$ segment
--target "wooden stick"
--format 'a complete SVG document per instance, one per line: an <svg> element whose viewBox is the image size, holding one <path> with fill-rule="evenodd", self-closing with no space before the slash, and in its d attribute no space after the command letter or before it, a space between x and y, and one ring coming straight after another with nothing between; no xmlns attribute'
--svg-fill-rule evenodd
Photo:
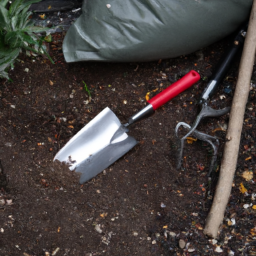
<svg viewBox="0 0 256 256"><path fill-rule="evenodd" d="M236 168L240 142L245 110L249 92L250 90L250 85L254 62L256 46L256 0L254 0L250 16L249 25L247 32L239 69L238 79L232 103L228 128L226 136L226 141L220 170L220 174L213 202L211 209L206 220L206 225L204 229L204 234L217 239L219 228L223 220L226 207L228 202L232 187L233 180Z"/></svg>

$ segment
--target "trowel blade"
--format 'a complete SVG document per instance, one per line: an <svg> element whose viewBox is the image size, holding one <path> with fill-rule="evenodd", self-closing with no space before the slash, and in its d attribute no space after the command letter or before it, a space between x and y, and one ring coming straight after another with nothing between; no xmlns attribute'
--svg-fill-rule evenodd
<svg viewBox="0 0 256 256"><path fill-rule="evenodd" d="M81 184L94 177L109 166L126 153L138 143L133 137L127 135L126 130L122 129L122 125L116 115L108 108L106 108L100 113L73 137L70 140L57 154L54 159L69 165L69 169L81 173L80 182Z"/></svg>

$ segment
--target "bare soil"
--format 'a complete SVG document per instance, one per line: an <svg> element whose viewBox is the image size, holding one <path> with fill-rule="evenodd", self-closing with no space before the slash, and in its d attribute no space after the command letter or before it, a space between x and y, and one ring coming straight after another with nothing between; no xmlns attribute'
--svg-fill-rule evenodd
<svg viewBox="0 0 256 256"><path fill-rule="evenodd" d="M200 124L199 130L218 137L220 141L217 166L212 174L212 182L209 183L207 174L212 154L211 147L199 140L185 146L184 159L181 170L176 169L178 144L174 132L176 124L181 121L192 124L198 112L197 104L201 94L218 62L223 55L227 46L228 38L190 55L172 59L146 63L81 63L69 64L65 63L61 49L64 34L56 33L53 37L53 42L49 44L50 54L55 61L54 65L42 57L28 57L22 54L13 71L9 71L12 82L0 80L0 150L1 156L0 189L0 255L24 256L66 255L86 256L107 255L111 256L132 255L255 255L256 222L254 206L255 178L253 177L247 181L242 177L243 172L248 171L255 176L256 159L255 144L256 133L255 106L255 71L252 78L252 86L247 105L236 175L231 196L218 240L211 240L203 235L203 228L214 194L228 120L228 115L215 119L207 119ZM151 117L131 127L130 134L139 141L138 145L99 175L90 181L80 185L76 174L68 170L66 166L53 162L54 156L70 138L107 106L125 123L130 117L146 105L145 95L149 92L151 97L193 69L201 73L201 81L162 107ZM236 82L239 62L238 58L216 94L212 99L211 106L215 108L230 106ZM92 96L92 100L88 103L88 94L84 89L84 80ZM248 192L241 191L241 183Z"/></svg>

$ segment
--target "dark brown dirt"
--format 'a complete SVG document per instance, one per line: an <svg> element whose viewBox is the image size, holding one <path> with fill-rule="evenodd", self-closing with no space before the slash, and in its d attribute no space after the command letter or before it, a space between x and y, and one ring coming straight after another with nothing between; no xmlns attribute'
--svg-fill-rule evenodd
<svg viewBox="0 0 256 256"><path fill-rule="evenodd" d="M65 63L61 50L63 35L56 33L50 47L50 54L55 61L54 65L42 57L33 58L22 56L10 73L13 83L1 79L0 146L1 160L0 185L1 189L0 208L0 255L23 255L27 256L60 255L92 256L101 255L229 255L255 255L256 222L254 206L255 178L246 181L241 175L244 171L248 170L255 174L256 159L255 144L255 73L252 78L252 88L247 106L236 177L219 240L210 240L202 234L208 211L211 205L218 174L218 166L212 175L212 184L208 183L207 174L211 158L211 151L209 146L199 141L186 145L182 170L176 170L177 142L174 135L175 126L180 121L192 123L197 113L197 102L213 70L223 53L228 41L224 40L193 54L173 59L147 63L83 63L69 64ZM158 92L193 69L197 70L201 75L201 81L158 110L153 116L133 126L130 132L139 142L137 146L98 176L82 185L78 184L78 177L64 166L53 162L54 156L70 138L107 106L113 110L123 123L146 104L145 94L158 88ZM227 77L212 100L211 106L218 108L230 105L236 82L239 60L236 60ZM215 119L207 119L200 125L199 130L218 136L221 143L219 152L218 165L221 158L225 134L225 128L228 123L228 115ZM88 94L83 88L83 80L92 94L92 101L87 105ZM241 193L238 187L242 182L248 193ZM168 80L162 79L164 72ZM229 219L235 219L231 226ZM220 99L223 94L226 98Z"/></svg>

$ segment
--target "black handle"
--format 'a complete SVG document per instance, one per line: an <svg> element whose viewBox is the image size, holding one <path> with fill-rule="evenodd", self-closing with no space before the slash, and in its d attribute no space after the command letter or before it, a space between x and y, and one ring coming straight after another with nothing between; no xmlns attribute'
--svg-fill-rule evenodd
<svg viewBox="0 0 256 256"><path fill-rule="evenodd" d="M233 40L229 49L227 53L220 63L216 70L215 74L212 77L210 81L207 85L201 97L200 103L202 103L206 101L215 93L218 86L222 80L225 76L230 67L231 64L235 56L239 50L242 46L244 41L244 39L248 25L248 24L241 28Z"/></svg>

